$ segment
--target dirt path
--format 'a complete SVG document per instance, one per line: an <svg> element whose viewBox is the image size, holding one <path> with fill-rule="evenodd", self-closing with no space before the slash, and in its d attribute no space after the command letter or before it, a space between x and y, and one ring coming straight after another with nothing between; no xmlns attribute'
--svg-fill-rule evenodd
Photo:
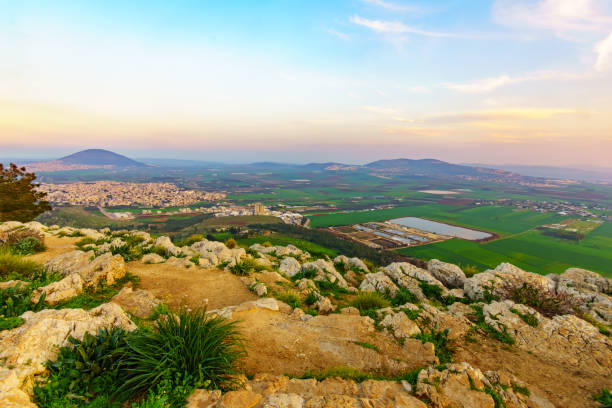
<svg viewBox="0 0 612 408"><path fill-rule="evenodd" d="M44 240L45 246L48 248L43 252L32 255L27 256L26 258L42 264L43 264L52 258L75 249L74 244L82 238L76 237L64 237L60 238L55 236L45 236Z"/></svg>
<svg viewBox="0 0 612 408"><path fill-rule="evenodd" d="M192 308L203 306L208 298L208 309L215 309L238 304L259 298L253 293L235 276L230 273L214 268L201 269L177 267L172 265L158 264L144 264L139 261L127 263L127 270L140 278L140 288L148 290L154 295L168 304L171 308L176 309L182 305Z"/></svg>

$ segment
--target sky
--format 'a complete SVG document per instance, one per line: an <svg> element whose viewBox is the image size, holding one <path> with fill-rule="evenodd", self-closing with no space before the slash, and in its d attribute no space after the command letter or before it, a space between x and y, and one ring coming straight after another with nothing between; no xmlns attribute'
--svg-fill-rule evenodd
<svg viewBox="0 0 612 408"><path fill-rule="evenodd" d="M238 0L108 1L0 0L0 157L53 158L87 148L104 148L135 157L158 157L235 162L273 161L294 162L331 161L362 163L383 158L434 158L454 162L612 167L612 0L446 0L414 2L409 0Z"/></svg>

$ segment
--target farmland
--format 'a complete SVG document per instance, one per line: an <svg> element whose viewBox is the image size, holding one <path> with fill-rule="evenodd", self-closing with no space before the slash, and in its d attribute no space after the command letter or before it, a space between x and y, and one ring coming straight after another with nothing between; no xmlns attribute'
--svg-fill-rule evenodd
<svg viewBox="0 0 612 408"><path fill-rule="evenodd" d="M596 229L579 243L567 240L544 235L539 231L532 230L502 239L485 243L478 243L454 239L444 242L397 250L402 254L427 260L435 258L448 262L464 265L473 265L481 270L492 268L503 262L510 262L524 269L542 274L555 273L561 273L569 267L580 267L598 272L612 278L612 223L605 223Z"/></svg>
<svg viewBox="0 0 612 408"><path fill-rule="evenodd" d="M383 221L389 219L410 216L421 217L452 224L492 232L502 236L512 234L519 233L543 224L558 222L564 218L552 213L540 213L529 211L517 211L510 207L489 206L477 207L466 207L438 204L425 205L368 211L359 211L329 214L314 215L310 217L312 227L322 227L342 225L349 225L371 221Z"/></svg>

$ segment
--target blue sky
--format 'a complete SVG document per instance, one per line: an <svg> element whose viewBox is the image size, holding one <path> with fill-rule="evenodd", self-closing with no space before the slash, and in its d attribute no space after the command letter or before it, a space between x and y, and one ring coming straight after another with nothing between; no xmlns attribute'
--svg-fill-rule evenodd
<svg viewBox="0 0 612 408"><path fill-rule="evenodd" d="M304 161L329 160L360 162L386 157L432 157L459 162L608 165L612 154L612 2L592 0L456 0L417 2L399 0L277 1L0 1L0 156L51 156L89 147L102 147L138 156L162 156L239 161L262 160Z"/></svg>

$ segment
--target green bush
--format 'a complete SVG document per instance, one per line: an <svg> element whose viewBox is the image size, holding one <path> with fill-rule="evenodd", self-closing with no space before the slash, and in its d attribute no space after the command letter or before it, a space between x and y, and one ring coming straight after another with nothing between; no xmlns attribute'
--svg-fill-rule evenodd
<svg viewBox="0 0 612 408"><path fill-rule="evenodd" d="M249 258L245 258L245 259L229 267L230 272L238 276L246 276L250 275L255 272L265 269L266 268L256 263L254 259Z"/></svg>
<svg viewBox="0 0 612 408"><path fill-rule="evenodd" d="M60 348L57 360L45 364L50 372L48 380L34 387L34 394L36 402L41 408L78 407L100 406L109 407L120 407L119 403L111 403L110 396L121 382L122 369L121 361L126 351L128 333L119 328L100 330L95 336L88 333L80 341L73 338L69 338L70 345Z"/></svg>
<svg viewBox="0 0 612 408"><path fill-rule="evenodd" d="M34 285L21 286L21 284L17 284L16 286L4 289L0 289L0 330L12 329L22 324L23 320L19 316L27 311L32 311L36 312L44 308L45 293L41 296L37 303L32 303L31 300L32 293L34 289Z"/></svg>
<svg viewBox="0 0 612 408"><path fill-rule="evenodd" d="M391 305L390 301L378 292L359 292L356 297L352 300L351 305L359 309L362 315L367 312L387 307Z"/></svg>
<svg viewBox="0 0 612 408"><path fill-rule="evenodd" d="M232 249L236 248L238 244L234 238L228 238L224 243L227 248Z"/></svg>
<svg viewBox="0 0 612 408"><path fill-rule="evenodd" d="M204 240L204 237L200 234L193 234L188 237L184 239L177 242L175 246L181 247L186 246L190 246L197 242Z"/></svg>
<svg viewBox="0 0 612 408"><path fill-rule="evenodd" d="M315 281L315 284L318 288L320 292L323 296L327 296L332 295L338 298L345 294L351 293L347 289L340 287L337 282L332 282L328 280L323 281Z"/></svg>
<svg viewBox="0 0 612 408"><path fill-rule="evenodd" d="M462 265L461 268L464 273L468 278L480 273L480 272L476 266L472 265Z"/></svg>
<svg viewBox="0 0 612 408"><path fill-rule="evenodd" d="M307 279L312 279L317 276L318 270L316 267L312 266L307 266L309 267L303 268L296 274L291 278L294 282L295 281L306 278Z"/></svg>
<svg viewBox="0 0 612 408"><path fill-rule="evenodd" d="M407 288L401 287L397 292L395 296L391 298L391 302L393 306L400 306L409 303L415 304L419 303L418 297L411 292Z"/></svg>
<svg viewBox="0 0 612 408"><path fill-rule="evenodd" d="M126 368L118 394L129 393L133 395L145 392L149 389L157 386L164 381L174 381L178 378L187 378L188 385L198 388L219 389L228 389L236 385L237 363L246 354L235 322L229 322L222 318L206 315L205 309L197 309L190 312L182 309L177 315L169 314L158 320L153 331L137 331L130 336L125 356L121 362Z"/></svg>
<svg viewBox="0 0 612 408"><path fill-rule="evenodd" d="M435 353L439 360L441 364L447 364L453 362L452 352L448 345L448 336L449 328L442 331L437 331L433 329L428 333L424 331L414 337L418 339L424 343L429 342L433 344L435 349Z"/></svg>
<svg viewBox="0 0 612 408"><path fill-rule="evenodd" d="M12 251L17 254L24 255L32 254L44 251L46 248L42 241L34 237L28 237L21 239L15 243L12 247Z"/></svg>
<svg viewBox="0 0 612 408"><path fill-rule="evenodd" d="M612 395L610 392L607 388L603 388L601 392L600 393L593 396L594 400L600 403L603 408L612 408Z"/></svg>

